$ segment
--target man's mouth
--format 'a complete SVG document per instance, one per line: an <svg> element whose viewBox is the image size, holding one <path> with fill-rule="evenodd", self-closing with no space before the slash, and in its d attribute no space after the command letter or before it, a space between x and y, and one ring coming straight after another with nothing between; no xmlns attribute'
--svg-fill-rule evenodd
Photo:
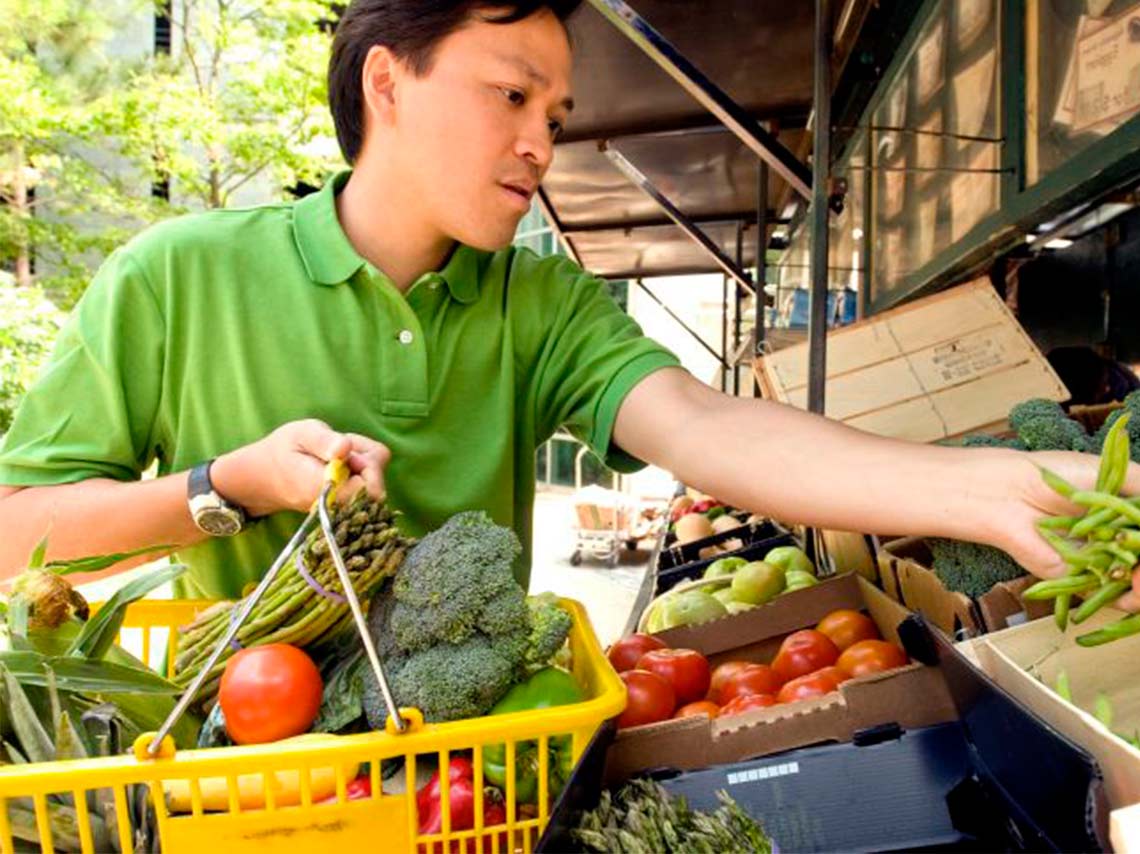
<svg viewBox="0 0 1140 854"><path fill-rule="evenodd" d="M518 199L520 203L529 206L536 189L534 185L512 182L503 182L499 185L512 196Z"/></svg>

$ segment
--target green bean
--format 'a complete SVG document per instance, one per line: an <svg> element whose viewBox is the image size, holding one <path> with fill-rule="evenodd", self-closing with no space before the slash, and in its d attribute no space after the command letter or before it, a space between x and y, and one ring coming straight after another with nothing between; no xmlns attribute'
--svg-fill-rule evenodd
<svg viewBox="0 0 1140 854"><path fill-rule="evenodd" d="M1040 519L1035 523L1039 529L1050 530L1056 530L1068 533L1069 529L1080 521L1082 517L1062 516L1053 516Z"/></svg>
<svg viewBox="0 0 1140 854"><path fill-rule="evenodd" d="M1094 491L1079 491L1072 494L1070 498L1073 502L1084 506L1115 510L1120 515L1125 516L1136 524L1140 526L1140 509L1129 501L1116 496Z"/></svg>
<svg viewBox="0 0 1140 854"><path fill-rule="evenodd" d="M1129 460L1129 440L1126 429L1130 414L1126 413L1112 425L1104 442L1096 485L1096 491L1116 495L1124 484Z"/></svg>
<svg viewBox="0 0 1140 854"><path fill-rule="evenodd" d="M1096 631L1075 638L1079 646L1090 647L1105 644L1140 632L1140 614L1134 614L1109 624Z"/></svg>
<svg viewBox="0 0 1140 854"><path fill-rule="evenodd" d="M1117 533L1115 539L1120 546L1134 552L1140 552L1140 531L1134 530L1125 530Z"/></svg>
<svg viewBox="0 0 1140 854"><path fill-rule="evenodd" d="M1109 523L1118 515L1116 511L1109 508L1102 508L1089 513L1070 529L1070 536L1076 538L1084 538L1093 530Z"/></svg>
<svg viewBox="0 0 1140 854"><path fill-rule="evenodd" d="M1066 481L1058 475L1050 470L1043 467L1039 467L1041 475L1046 484L1056 492L1064 497L1068 498L1077 492L1076 487Z"/></svg>
<svg viewBox="0 0 1140 854"><path fill-rule="evenodd" d="M1094 593L1085 600L1072 615L1073 624L1079 624L1090 617L1105 605L1114 601L1124 594L1131 586L1131 581L1111 581L1103 585Z"/></svg>
<svg viewBox="0 0 1140 854"><path fill-rule="evenodd" d="M1095 529L1088 535L1091 540L1095 542L1110 542L1116 540L1118 535L1118 530L1105 525Z"/></svg>
<svg viewBox="0 0 1140 854"><path fill-rule="evenodd" d="M1056 691L1061 698L1070 703L1072 698L1070 682L1066 671L1062 669L1057 673L1056 686Z"/></svg>
<svg viewBox="0 0 1140 854"><path fill-rule="evenodd" d="M1062 593L1056 597L1054 604L1054 618L1059 630L1064 632L1067 627L1072 595L1068 593Z"/></svg>
<svg viewBox="0 0 1140 854"><path fill-rule="evenodd" d="M1082 573L1077 575L1041 581L1033 585L1023 592L1022 598L1031 601L1047 600L1066 593L1071 594L1078 594L1086 592L1100 585L1094 574Z"/></svg>
<svg viewBox="0 0 1140 854"><path fill-rule="evenodd" d="M1039 530L1041 537L1046 540L1063 559L1080 557L1077 548L1066 539L1048 530Z"/></svg>

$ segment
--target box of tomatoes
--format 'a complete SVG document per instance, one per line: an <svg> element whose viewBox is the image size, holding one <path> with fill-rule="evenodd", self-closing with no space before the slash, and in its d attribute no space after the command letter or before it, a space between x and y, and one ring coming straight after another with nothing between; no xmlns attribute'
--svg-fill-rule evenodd
<svg viewBox="0 0 1140 854"><path fill-rule="evenodd" d="M615 789L633 777L650 777L697 809L714 809L723 791L762 826L781 850L944 850L1097 850L1107 842L1107 809L1100 770L1092 757L1019 704L958 653L947 637L857 576L844 576L783 597L740 615L655 636L626 638L610 649L611 663L624 674L630 701L622 717L601 731L586 752L555 809L538 851L584 850L574 842L586 812L597 808L603 788Z"/></svg>
<svg viewBox="0 0 1140 854"><path fill-rule="evenodd" d="M644 764L645 756L667 757L670 767L693 768L824 742L849 742L857 731L889 722L905 727L926 726L956 719L955 706L938 669L910 662L899 641L898 626L911 613L860 577L848 574L778 598L766 605L708 623L670 630L645 640L644 636L621 639L610 649L611 661L626 683L629 700L607 762L609 776L621 778Z"/></svg>

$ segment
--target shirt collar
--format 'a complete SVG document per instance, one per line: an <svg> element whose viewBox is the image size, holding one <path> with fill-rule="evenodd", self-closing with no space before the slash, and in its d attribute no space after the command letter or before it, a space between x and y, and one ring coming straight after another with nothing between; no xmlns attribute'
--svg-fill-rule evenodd
<svg viewBox="0 0 1140 854"><path fill-rule="evenodd" d="M307 273L314 282L324 285L336 285L347 281L359 270L366 265L366 261L358 255L342 229L336 211L335 197L348 181L352 170L344 170L331 177L320 191L302 198L294 205L294 231L295 241ZM453 298L468 305L478 298L481 268L479 251L457 243L444 266L437 274L446 284Z"/></svg>

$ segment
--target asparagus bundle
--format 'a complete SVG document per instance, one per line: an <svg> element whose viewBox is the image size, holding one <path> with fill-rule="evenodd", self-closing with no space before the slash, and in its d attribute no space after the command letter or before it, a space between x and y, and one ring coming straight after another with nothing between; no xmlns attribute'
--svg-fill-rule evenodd
<svg viewBox="0 0 1140 854"><path fill-rule="evenodd" d="M283 568L238 631L233 648L226 649L210 673L199 694L198 702L207 707L216 695L227 658L239 648L282 642L303 648L315 646L344 632L356 630L327 543L318 527L298 551L292 564ZM359 599L367 603L385 580L394 574L413 542L401 535L395 525L395 514L382 502L373 500L362 490L353 500L334 509L332 520L336 539ZM239 602L220 602L200 614L193 623L180 629L173 681L183 689L192 682L226 632L238 612Z"/></svg>

